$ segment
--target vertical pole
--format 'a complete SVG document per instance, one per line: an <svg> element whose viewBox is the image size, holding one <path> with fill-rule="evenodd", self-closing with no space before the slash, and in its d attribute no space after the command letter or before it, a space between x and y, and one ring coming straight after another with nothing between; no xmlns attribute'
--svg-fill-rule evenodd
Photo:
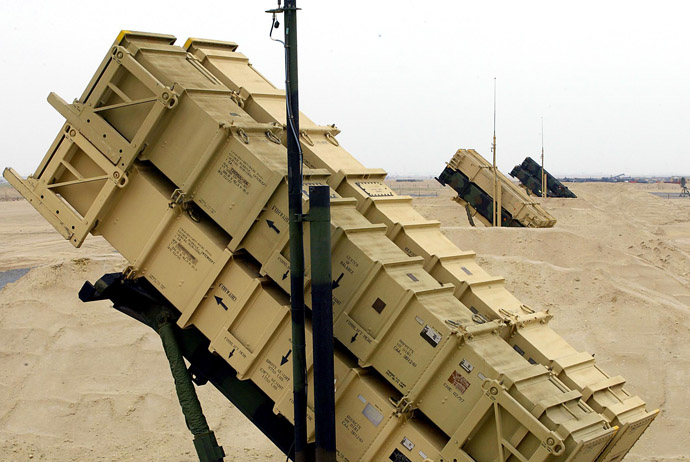
<svg viewBox="0 0 690 462"><path fill-rule="evenodd" d="M544 167L544 154L543 131L543 116L541 119L541 142L542 140L541 147L541 184L542 198L545 198L547 194L546 193L546 189Z"/></svg>
<svg viewBox="0 0 690 462"><path fill-rule="evenodd" d="M496 155L496 78L494 78L494 108L493 131L493 141L492 145L493 161L493 172L494 176L493 195L494 200L493 203L493 226L501 227L501 222L502 210L500 194L501 193L498 178Z"/></svg>
<svg viewBox="0 0 690 462"><path fill-rule="evenodd" d="M321 185L309 187L310 205L309 212L310 234L311 265L312 309L314 377L315 431L316 446L315 450L316 462L336 462L335 400L334 379L333 309L332 304L331 245L330 187Z"/></svg>
<svg viewBox="0 0 690 462"><path fill-rule="evenodd" d="M286 103L289 211L291 311L292 327L293 387L295 446L295 462L303 462L307 461L307 424L306 419L307 399L306 376L305 334L304 281L304 263L302 209L302 155L299 142L299 116L298 81L296 0L286 0L284 8L285 33L286 81Z"/></svg>

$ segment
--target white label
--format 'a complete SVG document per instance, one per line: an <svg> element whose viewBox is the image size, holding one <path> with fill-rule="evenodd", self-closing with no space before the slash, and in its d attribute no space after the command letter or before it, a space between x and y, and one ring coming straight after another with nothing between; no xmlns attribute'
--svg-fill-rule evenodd
<svg viewBox="0 0 690 462"><path fill-rule="evenodd" d="M402 441L401 444L406 448L409 450L411 450L413 449L415 445L409 439L405 437Z"/></svg>
<svg viewBox="0 0 690 462"><path fill-rule="evenodd" d="M426 454L422 451L420 449L419 453L420 457L425 460L428 458Z"/></svg>
<svg viewBox="0 0 690 462"><path fill-rule="evenodd" d="M362 403L366 404L367 402L366 398L362 397L364 396L360 394L359 396L358 394L358 398Z"/></svg>
<svg viewBox="0 0 690 462"><path fill-rule="evenodd" d="M459 364L466 372L471 373L473 369L473 367L469 362L464 359Z"/></svg>
<svg viewBox="0 0 690 462"><path fill-rule="evenodd" d="M486 378L482 373L478 373L478 378L483 381L487 379Z"/></svg>
<svg viewBox="0 0 690 462"><path fill-rule="evenodd" d="M417 322L421 325L425 324L424 323L424 320L422 319L418 316L415 317L415 318Z"/></svg>
<svg viewBox="0 0 690 462"><path fill-rule="evenodd" d="M380 424L383 419L383 414L376 409L375 407L370 404L367 404L362 412L365 417L376 427Z"/></svg>
<svg viewBox="0 0 690 462"><path fill-rule="evenodd" d="M441 335L431 327L428 325L424 327L424 328L421 334L432 346L436 347L442 339Z"/></svg>

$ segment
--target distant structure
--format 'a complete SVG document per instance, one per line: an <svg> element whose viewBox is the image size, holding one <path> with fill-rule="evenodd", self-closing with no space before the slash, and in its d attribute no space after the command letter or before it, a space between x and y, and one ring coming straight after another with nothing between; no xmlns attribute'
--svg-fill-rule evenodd
<svg viewBox="0 0 690 462"><path fill-rule="evenodd" d="M561 178L561 181L577 183L592 182L617 183L649 183L666 182L677 183L677 181L671 177L637 177L627 176L624 174L619 174L614 176L600 177L565 177Z"/></svg>
<svg viewBox="0 0 690 462"><path fill-rule="evenodd" d="M688 189L686 180L685 176L680 179L680 184L681 190L680 197L690 197L690 192Z"/></svg>
<svg viewBox="0 0 690 462"><path fill-rule="evenodd" d="M531 157L527 157L521 164L514 167L510 175L518 179L525 188L538 196L542 196L545 191L547 197L576 198L577 196L558 180L545 170L535 161ZM542 190L542 178L545 177L546 191Z"/></svg>
<svg viewBox="0 0 690 462"><path fill-rule="evenodd" d="M557 220L538 204L531 200L525 193L503 174L494 169L493 165L474 150L470 149L459 149L436 180L443 185L447 185L454 189L459 195L452 199L465 207L470 222L474 227L474 220L480 220L486 227L494 226L494 199L491 193L496 185L502 197L500 213L500 224L504 227L521 227L544 228L553 227Z"/></svg>

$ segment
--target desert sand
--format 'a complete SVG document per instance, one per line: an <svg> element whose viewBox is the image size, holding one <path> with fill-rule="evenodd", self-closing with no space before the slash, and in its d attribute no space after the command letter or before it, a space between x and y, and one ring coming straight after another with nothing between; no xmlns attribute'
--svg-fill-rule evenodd
<svg viewBox="0 0 690 462"><path fill-rule="evenodd" d="M429 219L441 220L443 232L463 250L476 250L479 262L494 275L505 276L508 289L531 308L552 310L554 328L577 348L595 354L600 366L610 375L623 375L628 381L627 390L663 412L625 459L629 462L690 460L690 402L687 389L690 367L690 199L666 199L649 193L653 191L672 191L678 185L606 184L570 184L578 199L547 199L542 203L559 222L554 229L495 229L469 226L464 210L451 200L452 191L431 181L409 184L390 182L394 188L433 196L415 198L416 208ZM76 296L84 280L96 281L103 273L121 270L126 262L101 238L91 236L79 250L72 247L25 201L0 202L0 272L32 267L26 275L0 289L0 461L195 461L195 453L175 396L172 380L158 336L145 327L111 308L107 302L84 304ZM231 461L282 461L285 457L210 385L198 389L207 417Z"/></svg>

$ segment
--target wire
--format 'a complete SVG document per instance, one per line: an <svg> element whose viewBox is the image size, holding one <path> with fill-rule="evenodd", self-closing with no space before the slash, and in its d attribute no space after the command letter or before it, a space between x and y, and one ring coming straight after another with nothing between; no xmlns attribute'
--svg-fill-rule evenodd
<svg viewBox="0 0 690 462"><path fill-rule="evenodd" d="M295 441L293 440L292 444L289 449L286 456L286 461L284 462L289 462L289 455L290 453L293 449L295 445Z"/></svg>
<svg viewBox="0 0 690 462"><path fill-rule="evenodd" d="M271 28L269 34L269 38L274 41L278 42L284 45L285 47L285 42L282 41L278 39L273 38L272 35L273 30L279 28L280 24L276 19L276 14L274 11L272 15L272 19ZM280 2L279 0L278 4L279 10L280 8Z"/></svg>
<svg viewBox="0 0 690 462"><path fill-rule="evenodd" d="M297 147L300 161L300 176L303 176L303 154L298 134L294 122L294 116L292 113L292 99L287 87L288 86L289 68L288 66L289 60L287 44L283 41L272 37L273 30L279 27L280 23L276 19L276 14L274 11L272 18L271 29L269 33L269 38L274 41L282 44L285 51L284 59L285 59L286 106L287 118L286 125L289 131L289 133L293 138ZM281 10L281 0L278 0L278 10Z"/></svg>
<svg viewBox="0 0 690 462"><path fill-rule="evenodd" d="M300 176L304 175L303 174L303 154L298 134L294 124L294 117L292 113L292 102L290 93L287 91L288 73L288 50L285 46L285 57L286 71L285 75L286 87L286 97L287 119L287 124L289 128L297 147L300 161Z"/></svg>

